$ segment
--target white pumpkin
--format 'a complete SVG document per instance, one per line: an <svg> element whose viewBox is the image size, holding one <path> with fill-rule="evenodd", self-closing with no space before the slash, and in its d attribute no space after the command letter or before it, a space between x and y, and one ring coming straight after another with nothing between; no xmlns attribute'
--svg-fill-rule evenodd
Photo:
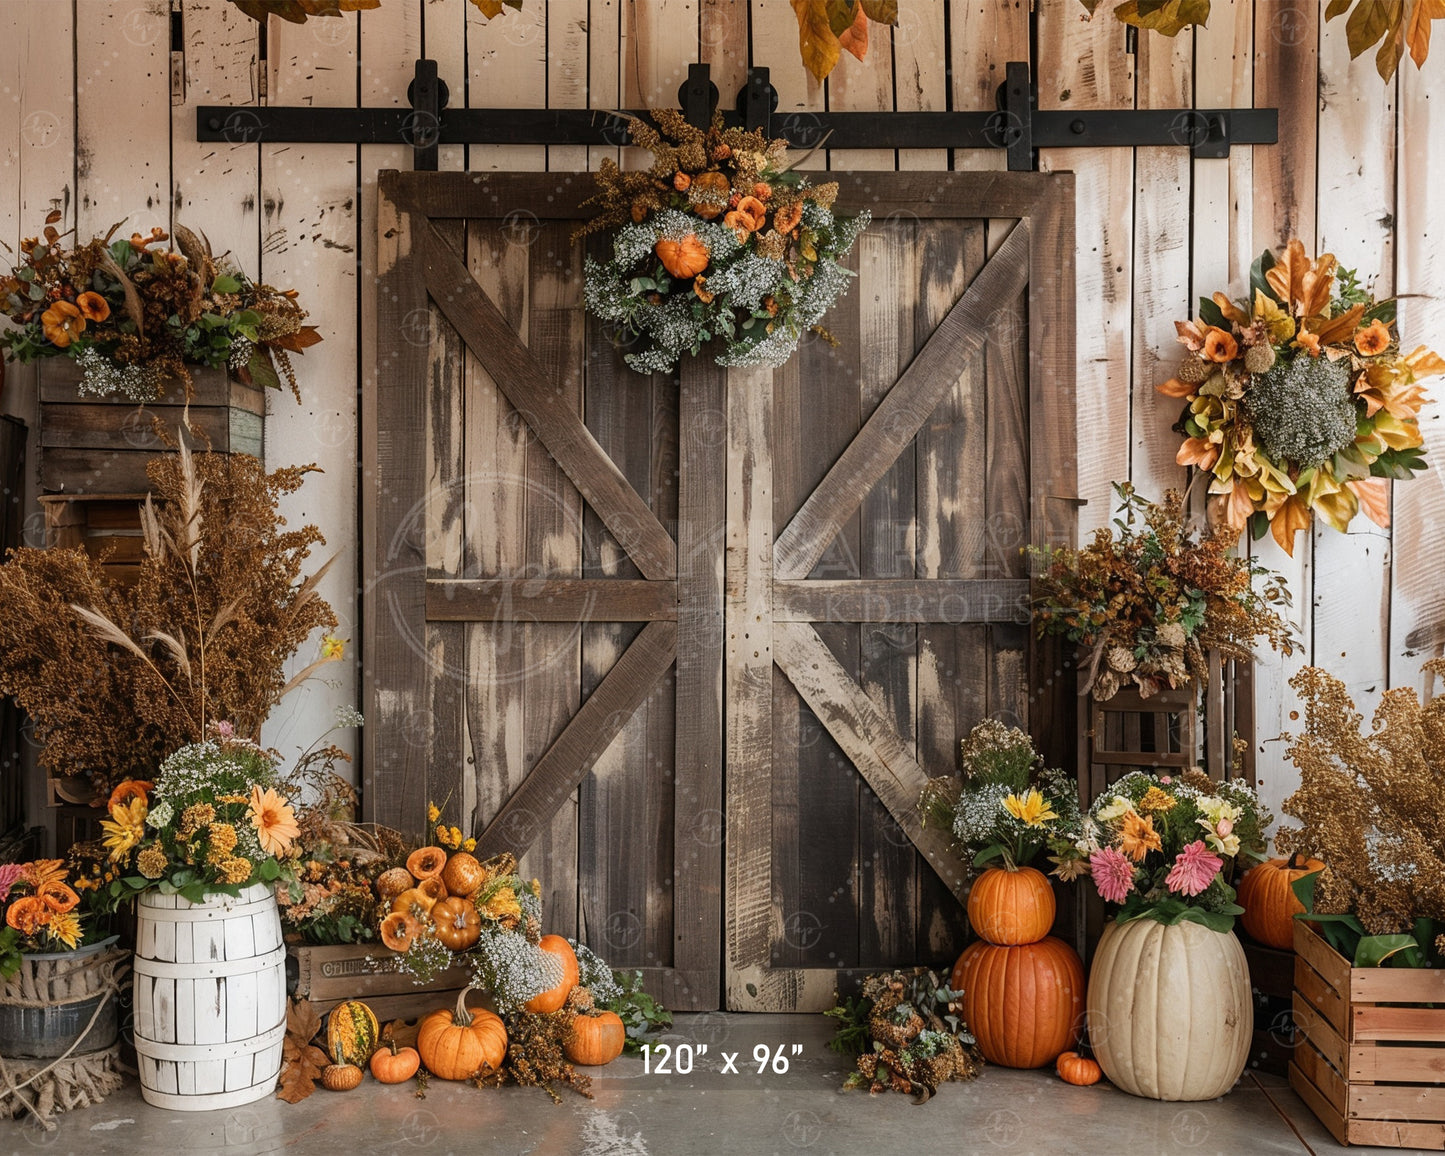
<svg viewBox="0 0 1445 1156"><path fill-rule="evenodd" d="M1217 1098L1230 1090L1245 1068L1253 1032L1253 1006L1245 956L1234 933L1218 933L1190 920L1168 926L1144 917L1122 925L1109 922L1097 947L1088 984L1087 1013L1091 1046L1104 1073L1118 1088L1138 1096L1170 1101L1194 1101Z"/></svg>

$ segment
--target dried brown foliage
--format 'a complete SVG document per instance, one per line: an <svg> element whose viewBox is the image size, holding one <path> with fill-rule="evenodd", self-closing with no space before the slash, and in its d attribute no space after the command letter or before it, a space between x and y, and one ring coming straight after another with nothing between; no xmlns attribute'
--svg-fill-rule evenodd
<svg viewBox="0 0 1445 1156"><path fill-rule="evenodd" d="M1445 697L1422 705L1411 687L1385 691L1368 734L1362 730L1363 719L1342 683L1319 669L1306 668L1290 680L1306 707L1305 731L1286 751L1302 775L1300 786L1284 803L1283 811L1301 821L1301 827L1281 828L1275 842L1282 852L1304 851L1326 862L1315 892L1315 909L1324 913L1356 915L1370 934L1407 932L1416 918L1445 919L1445 809L1440 805L1445 778ZM1445 661L1426 664L1433 673L1445 673Z"/></svg>
<svg viewBox="0 0 1445 1156"><path fill-rule="evenodd" d="M154 490L141 511L145 556L133 585L114 584L83 550L16 549L0 569L0 692L15 697L34 721L42 765L61 775L87 775L101 791L127 778L148 778L163 758L187 743L201 740L209 721L229 721L239 735L257 738L263 721L283 695L318 668L314 662L288 682L284 665L316 629L334 627L336 616L315 589L326 565L306 576L307 560L324 538L313 524L288 530L278 502L301 486L307 468L293 467L267 474L259 460L245 455L191 454L183 450L153 460L147 469Z"/></svg>

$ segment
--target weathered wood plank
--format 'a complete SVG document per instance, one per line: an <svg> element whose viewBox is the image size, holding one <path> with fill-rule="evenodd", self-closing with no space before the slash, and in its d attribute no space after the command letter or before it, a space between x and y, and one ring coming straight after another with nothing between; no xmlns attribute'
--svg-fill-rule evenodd
<svg viewBox="0 0 1445 1156"><path fill-rule="evenodd" d="M934 623L962 624L997 621L1025 622L1029 620L1029 582L1025 579L922 579L912 581L893 579L774 581L774 620L807 622Z"/></svg>
<svg viewBox="0 0 1445 1156"><path fill-rule="evenodd" d="M1009 302L1028 280L1028 225L1021 223L992 260L984 267L884 399L778 539L776 554L776 573L783 578L801 578L813 568L846 517L855 511L865 494L886 471L928 417L953 379L949 371L982 349L988 326L1003 303Z"/></svg>
<svg viewBox="0 0 1445 1156"><path fill-rule="evenodd" d="M467 272L461 262L429 225L418 236L417 251L426 273L428 291L511 402L527 417L528 423L577 488L649 578L672 577L676 567L676 546L651 510L603 452L578 415L557 398L555 388L521 340Z"/></svg>
<svg viewBox="0 0 1445 1156"><path fill-rule="evenodd" d="M952 891L961 896L967 886L958 860L948 849L948 835L938 829L921 827L916 802L928 776L908 751L889 721L879 712L865 693L851 680L816 632L807 624L777 623L774 627L774 659L871 786L897 822Z"/></svg>
<svg viewBox="0 0 1445 1156"><path fill-rule="evenodd" d="M553 578L502 578L494 579L429 579L427 583L427 619L433 621L608 622L666 620L679 618L677 583L608 579L604 580Z"/></svg>
<svg viewBox="0 0 1445 1156"><path fill-rule="evenodd" d="M579 710L478 839L479 858L509 850L521 853L531 844L550 815L577 786L595 760L625 724L668 668L675 650L676 627L672 622L650 622Z"/></svg>

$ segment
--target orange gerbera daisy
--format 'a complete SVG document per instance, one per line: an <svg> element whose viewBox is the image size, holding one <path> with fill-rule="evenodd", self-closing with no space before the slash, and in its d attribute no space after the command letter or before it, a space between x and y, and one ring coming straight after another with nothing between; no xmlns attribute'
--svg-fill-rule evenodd
<svg viewBox="0 0 1445 1156"><path fill-rule="evenodd" d="M125 804L136 798L146 799L154 785L151 781L141 780L127 780L116 787L109 798L107 807L113 807L119 804Z"/></svg>
<svg viewBox="0 0 1445 1156"><path fill-rule="evenodd" d="M82 292L77 298L76 304L83 317L90 321L103 322L110 316L110 307L105 298L98 293L91 291Z"/></svg>
<svg viewBox="0 0 1445 1156"><path fill-rule="evenodd" d="M248 810L251 824L255 827L259 843L263 851L271 855L283 856L300 833L292 808L273 788L262 789L259 785L253 787Z"/></svg>
<svg viewBox="0 0 1445 1156"><path fill-rule="evenodd" d="M1149 852L1162 850L1162 843L1159 834L1154 829L1152 816L1140 816L1137 812L1129 811L1123 817L1120 832L1120 849L1135 862L1141 862Z"/></svg>
<svg viewBox="0 0 1445 1156"><path fill-rule="evenodd" d="M84 330L87 323L76 305L62 300L54 303L41 314L42 329L46 338L59 348L67 348Z"/></svg>
<svg viewBox="0 0 1445 1156"><path fill-rule="evenodd" d="M1354 344L1357 351L1363 356L1373 356L1385 351L1391 342L1388 327L1376 318L1369 325L1357 331L1354 337Z"/></svg>
<svg viewBox="0 0 1445 1156"><path fill-rule="evenodd" d="M1217 327L1212 327L1206 332L1203 351L1206 358L1217 363L1226 363L1234 359L1238 354L1238 345L1234 337L1226 331Z"/></svg>
<svg viewBox="0 0 1445 1156"><path fill-rule="evenodd" d="M40 928L46 925L54 913L39 896L29 896L16 901L9 906L6 915L6 923L24 936L32 936Z"/></svg>
<svg viewBox="0 0 1445 1156"><path fill-rule="evenodd" d="M78 904L79 898L76 892L67 884L58 880L53 880L48 882L39 890L38 895L51 910L60 913L69 912Z"/></svg>

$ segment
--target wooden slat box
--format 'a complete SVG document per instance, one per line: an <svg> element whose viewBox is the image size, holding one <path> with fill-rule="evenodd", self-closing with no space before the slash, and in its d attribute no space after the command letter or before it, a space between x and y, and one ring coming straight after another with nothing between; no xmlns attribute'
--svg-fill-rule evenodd
<svg viewBox="0 0 1445 1156"><path fill-rule="evenodd" d="M51 493L117 493L149 490L145 464L166 449L153 430L156 416L172 431L181 425L186 402L184 382L168 381L162 399L139 406L125 397L83 397L76 391L82 373L70 359L51 358L40 365L39 461L42 490ZM266 391L231 380L223 370L191 367L194 389L189 411L190 424L206 436L191 439L192 448L205 448L205 438L214 452L262 455Z"/></svg>
<svg viewBox="0 0 1445 1156"><path fill-rule="evenodd" d="M1300 920L1295 925L1296 956L1293 1007L1298 1036L1289 1076L1291 1086L1341 1144L1445 1150L1445 970L1374 968L1355 968L1332 948L1310 923Z"/></svg>
<svg viewBox="0 0 1445 1156"><path fill-rule="evenodd" d="M399 970L400 955L378 943L351 945L319 946L296 944L288 945L287 977L288 991L294 998L308 1000L322 1014L347 999L358 999L367 1003L382 1021L399 1018L407 1019L448 1004L454 1004L459 990L468 985L471 975L466 967L453 966L425 985L414 984L411 977Z"/></svg>

